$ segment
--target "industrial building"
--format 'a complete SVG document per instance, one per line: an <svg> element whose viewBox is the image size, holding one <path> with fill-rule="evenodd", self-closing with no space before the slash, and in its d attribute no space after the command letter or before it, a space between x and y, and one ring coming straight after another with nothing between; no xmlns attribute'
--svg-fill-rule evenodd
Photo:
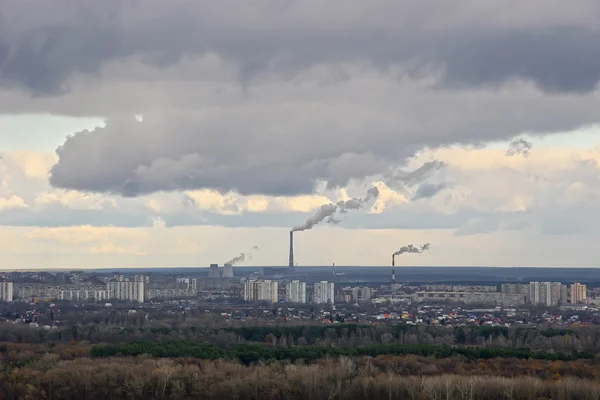
<svg viewBox="0 0 600 400"><path fill-rule="evenodd" d="M222 278L232 278L234 277L233 268L232 264L228 263L227 263L225 264L224 265Z"/></svg>
<svg viewBox="0 0 600 400"><path fill-rule="evenodd" d="M209 271L209 278L217 279L221 277L220 276L218 264L210 264Z"/></svg>

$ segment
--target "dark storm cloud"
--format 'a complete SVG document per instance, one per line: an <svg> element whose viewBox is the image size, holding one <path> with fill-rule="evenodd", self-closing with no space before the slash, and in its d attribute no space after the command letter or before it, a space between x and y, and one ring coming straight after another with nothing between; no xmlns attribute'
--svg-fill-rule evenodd
<svg viewBox="0 0 600 400"><path fill-rule="evenodd" d="M339 1L322 2L302 0L284 2L278 1L183 2L116 0L97 2L93 0L44 2L35 3L35 16L30 4L15 0L0 0L0 84L25 88L36 94L51 94L69 89L68 80L75 73L95 73L105 62L133 55L140 55L149 65L165 66L175 63L185 56L217 53L239 66L239 79L246 81L267 72L291 74L304 67L324 62L369 60L383 68L399 63L407 63L416 68L430 65L445 69L447 83L472 85L498 84L512 78L531 80L547 91L588 91L594 88L600 76L600 33L590 27L589 16L598 15L599 5L589 1L575 4L538 1L517 4L504 1L489 1L486 9L469 1L446 2L441 0L420 2L394 1L357 2Z"/></svg>
<svg viewBox="0 0 600 400"><path fill-rule="evenodd" d="M277 135L266 137L262 132L240 132L239 129L253 129L242 125L231 129L211 127L203 128L201 119L193 115L180 115L180 118L153 119L146 118L140 123L133 118L109 120L105 127L97 128L92 132L84 131L69 137L57 151L59 162L50 170L50 183L56 187L95 192L113 193L131 197L161 191L171 191L209 188L224 192L232 190L242 194L293 195L311 193L317 181L326 181L330 187L344 186L353 178L360 179L386 170L387 160L383 157L377 158L370 154L354 154L361 142L369 140L367 136L354 142L339 143L338 148L333 148L327 144L336 140L333 133L325 134L313 131L314 139L310 141L301 131L294 135ZM405 157L410 154L395 152L397 156ZM263 143L255 141L257 137L264 136ZM297 147L289 143L299 139Z"/></svg>

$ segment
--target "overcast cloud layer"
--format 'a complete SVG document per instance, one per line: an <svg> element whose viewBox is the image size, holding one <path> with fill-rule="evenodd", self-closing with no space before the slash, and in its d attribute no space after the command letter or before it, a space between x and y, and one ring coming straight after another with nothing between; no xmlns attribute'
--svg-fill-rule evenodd
<svg viewBox="0 0 600 400"><path fill-rule="evenodd" d="M600 103L596 89L600 71L600 35L594 17L600 16L600 6L594 1L578 2L576 7L559 1L536 1L510 5L505 1L410 2L385 0L369 2L271 1L129 1L123 0L38 2L34 14L29 3L1 0L0 63L1 106L13 111L50 111L73 115L93 115L108 118L106 127L73 135L58 150L59 160L51 172L51 183L57 187L134 196L159 191L211 188L224 193L231 190L245 194L291 195L311 193L317 181L327 181L330 187L343 187L352 180L393 173L390 169L402 167L418 150L454 144L478 144L495 139L507 139L526 131L544 133L573 129L596 122ZM143 114L143 122L137 123L131 115Z"/></svg>
<svg viewBox="0 0 600 400"><path fill-rule="evenodd" d="M375 184L381 193L373 207L344 215L338 227L360 229L443 230L452 238L515 232L547 236L600 234L590 220L599 215L598 149L546 148L536 142L545 136L600 124L600 91L600 2L589 0L568 3L558 0L507 1L379 0L368 1L266 0L246 1L78 0L34 1L0 0L0 113L7 115L46 114L103 118L104 126L65 133L47 153L4 152L0 161L0 225L50 228L85 225L126 229L203 225L292 228L324 204L363 196ZM488 150L489 143L516 139L525 134L533 143L527 156L506 156L506 149ZM132 246L113 243L103 239L92 248L126 253ZM409 171L444 161L444 167L412 179Z"/></svg>

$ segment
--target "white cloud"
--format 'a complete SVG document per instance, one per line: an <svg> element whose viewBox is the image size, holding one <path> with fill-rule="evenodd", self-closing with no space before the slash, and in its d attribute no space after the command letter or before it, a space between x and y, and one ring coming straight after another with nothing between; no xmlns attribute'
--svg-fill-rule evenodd
<svg viewBox="0 0 600 400"><path fill-rule="evenodd" d="M9 210L21 208L27 208L28 206L22 198L18 196L14 195L7 198L0 198L0 211L5 210Z"/></svg>
<svg viewBox="0 0 600 400"><path fill-rule="evenodd" d="M333 201L323 195L306 195L285 197L256 195L244 196L231 192L223 194L213 190L188 191L185 194L193 203L198 209L226 215L239 215L245 212L300 212L307 213L317 209L322 205Z"/></svg>
<svg viewBox="0 0 600 400"><path fill-rule="evenodd" d="M88 194L76 191L54 190L37 193L33 203L40 206L55 204L59 204L67 208L77 210L101 210L107 207L118 207L116 200L109 197L96 194Z"/></svg>

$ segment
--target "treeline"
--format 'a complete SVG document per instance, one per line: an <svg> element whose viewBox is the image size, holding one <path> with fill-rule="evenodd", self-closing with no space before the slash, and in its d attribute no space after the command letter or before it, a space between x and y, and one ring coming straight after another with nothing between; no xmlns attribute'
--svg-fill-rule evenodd
<svg viewBox="0 0 600 400"><path fill-rule="evenodd" d="M469 359L514 358L521 359L558 360L565 361L581 359L590 359L594 357L593 353L587 352L558 353L542 351L532 351L524 349L489 347L455 347L444 345L411 345L377 344L358 347L326 347L312 346L290 347L273 347L265 345L251 344L240 344L223 349L215 345L182 341L159 342L153 341L135 343L93 346L90 353L92 357L135 356L146 354L156 357L193 357L203 359L217 359L221 358L237 360L247 364L261 361L282 360L294 361L299 360L312 361L327 357L337 357L346 356L350 357L365 356L375 357L382 355L414 355L439 358L447 358L453 356L461 356Z"/></svg>
<svg viewBox="0 0 600 400"><path fill-rule="evenodd" d="M31 328L22 324L4 324L0 332L0 342L31 343L67 343L71 341L95 343L116 343L153 340L166 341L184 340L191 342L207 342L223 347L233 343L267 342L275 346L320 346L353 347L375 344L416 345L448 345L494 347L568 352L577 351L587 351L600 352L600 327L585 327L574 329L555 329L528 327L497 327L475 326L453 328L434 326L414 326L401 323L364 325L352 324L343 324L288 326L224 327L212 327L189 325L175 327L162 325L150 326L90 324L84 325L73 325L53 328L49 330Z"/></svg>
<svg viewBox="0 0 600 400"><path fill-rule="evenodd" d="M496 373L494 364L475 363L471 371L443 373L440 365L426 360L419 376L412 375L412 365L423 361L411 356L399 358L352 358L325 359L310 365L276 362L265 364L245 366L239 363L224 360L208 361L153 359L145 357L114 359L79 359L72 361L58 361L49 356L23 367L0 373L0 386L2 398L7 400L60 399L94 400L99 399L240 399L288 400L293 399L337 400L380 399L490 399L597 399L600 392L599 381L562 376L559 371L565 367L559 362L535 362L540 365L530 365L531 361L511 361ZM497 376L502 373L522 370L529 372L541 369L545 372L537 377L528 376L510 377Z"/></svg>

